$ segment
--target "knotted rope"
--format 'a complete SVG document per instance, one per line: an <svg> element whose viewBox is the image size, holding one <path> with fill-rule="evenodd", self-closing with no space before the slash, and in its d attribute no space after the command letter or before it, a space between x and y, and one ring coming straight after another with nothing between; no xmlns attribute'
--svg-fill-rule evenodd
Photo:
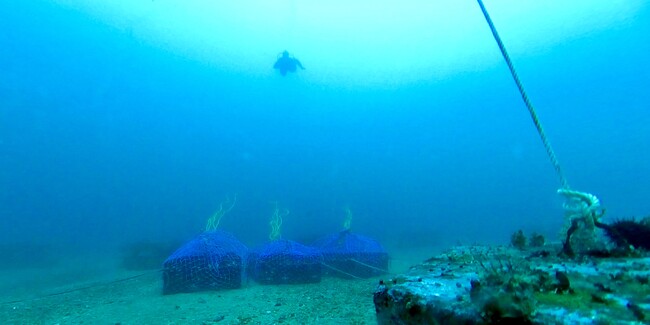
<svg viewBox="0 0 650 325"><path fill-rule="evenodd" d="M589 193L571 190L563 173L561 167L541 124L534 108L517 74L513 64L499 35L482 1L483 0L477 0L479 5L511 73L535 126L558 177L561 183L561 188L556 192L565 198L565 202L563 206L567 220L571 226L568 228L567 235L563 251L566 255L573 256L573 251L570 240L573 233L580 227L584 228L588 230L593 230L594 226L603 225L598 221L605 213L605 209L601 207L600 202L596 196Z"/></svg>

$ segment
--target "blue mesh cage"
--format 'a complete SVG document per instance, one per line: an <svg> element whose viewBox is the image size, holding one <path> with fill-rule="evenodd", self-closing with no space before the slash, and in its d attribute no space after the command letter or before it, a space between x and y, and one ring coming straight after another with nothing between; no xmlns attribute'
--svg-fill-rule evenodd
<svg viewBox="0 0 650 325"><path fill-rule="evenodd" d="M163 264L163 294L170 294L182 292L189 292L237 288L241 287L245 272L246 259L248 254L248 249L231 234L221 231L209 231L201 234L181 247L165 260Z"/></svg>
<svg viewBox="0 0 650 325"><path fill-rule="evenodd" d="M269 243L250 255L249 268L249 273L252 278L259 283L264 284L286 284L309 283L320 282L321 278L321 271L322 255L317 249L289 240L280 239Z"/></svg>
<svg viewBox="0 0 650 325"><path fill-rule="evenodd" d="M348 229L338 233L332 234L317 241L314 246L320 249L324 259L325 273L346 278L368 278L386 273L388 268L389 256L382 246L375 240L364 236L352 233Z"/></svg>

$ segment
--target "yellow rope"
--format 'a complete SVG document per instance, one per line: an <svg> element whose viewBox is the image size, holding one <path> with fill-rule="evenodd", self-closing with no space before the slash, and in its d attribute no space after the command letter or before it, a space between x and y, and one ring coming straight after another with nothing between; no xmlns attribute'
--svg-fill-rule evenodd
<svg viewBox="0 0 650 325"><path fill-rule="evenodd" d="M270 241L274 241L281 238L281 228L283 221L283 217L286 217L290 212L287 208L281 211L279 207L277 202L274 202L275 207L269 223L271 227L271 231L269 237Z"/></svg>
<svg viewBox="0 0 650 325"><path fill-rule="evenodd" d="M527 108L539 135L543 143L545 149L561 182L562 189L569 189L568 183L562 171L561 167L541 124L541 123L533 106L527 95L522 83L518 76L514 66L498 33L490 17L481 0L477 0L488 24L505 60Z"/></svg>
<svg viewBox="0 0 650 325"><path fill-rule="evenodd" d="M219 208L207 221L205 231L213 231L217 229L220 223L220 221L224 215L231 211L235 204L237 199L237 194L232 201L228 198L223 202L220 203Z"/></svg>

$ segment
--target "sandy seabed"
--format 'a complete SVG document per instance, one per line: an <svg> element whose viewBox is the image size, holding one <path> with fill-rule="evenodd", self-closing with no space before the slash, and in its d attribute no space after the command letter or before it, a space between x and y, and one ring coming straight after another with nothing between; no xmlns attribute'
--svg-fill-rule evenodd
<svg viewBox="0 0 650 325"><path fill-rule="evenodd" d="M388 279L391 275L368 279L345 279L323 276L321 283L288 285L261 285L250 282L239 289L167 295L162 295L162 276L159 270L137 272L114 269L107 273L108 265L103 271L93 272L82 267L73 272L67 267L61 271L47 269L13 270L9 272L0 272L0 324L214 324L377 324L372 296L380 279ZM408 267L405 261L392 262L391 269L401 271Z"/></svg>
<svg viewBox="0 0 650 325"><path fill-rule="evenodd" d="M154 271L132 279L108 284L92 284L69 292L3 304L0 308L0 319L3 324L374 324L376 320L372 296L379 278L356 280L324 278L321 283L293 285L265 285L249 284L240 289L169 295L161 295L162 280L159 272Z"/></svg>

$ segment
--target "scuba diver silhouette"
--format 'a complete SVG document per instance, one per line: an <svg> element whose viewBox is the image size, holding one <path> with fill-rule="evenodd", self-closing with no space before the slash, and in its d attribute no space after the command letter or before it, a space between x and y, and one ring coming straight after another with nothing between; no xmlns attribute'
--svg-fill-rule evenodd
<svg viewBox="0 0 650 325"><path fill-rule="evenodd" d="M288 51L284 50L280 55L279 53L278 58L273 67L274 69L278 69L283 77L289 72L296 72L297 68L306 69L302 65L299 60L294 57L290 56Z"/></svg>

